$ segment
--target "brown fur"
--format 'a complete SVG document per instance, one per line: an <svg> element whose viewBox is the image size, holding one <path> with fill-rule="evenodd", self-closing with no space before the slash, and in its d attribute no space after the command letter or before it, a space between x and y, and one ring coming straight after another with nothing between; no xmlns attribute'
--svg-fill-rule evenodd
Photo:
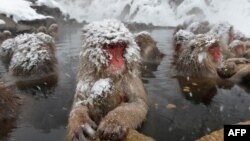
<svg viewBox="0 0 250 141"><path fill-rule="evenodd" d="M250 79L250 60L243 58L231 58L227 60L216 70L221 78L232 80L233 82L240 83L248 83L248 82Z"/></svg>
<svg viewBox="0 0 250 141"><path fill-rule="evenodd" d="M14 69L9 70L12 75L15 76L25 77L30 76L39 76L50 73L50 72L54 72L56 71L56 67L55 64L57 64L57 60L55 56L54 45L46 44L41 47L45 50L47 50L51 59L46 61L41 64L40 64L36 67L33 68L29 71L24 70L21 66L19 68L18 66L13 68ZM21 50L18 51L21 52Z"/></svg>
<svg viewBox="0 0 250 141"><path fill-rule="evenodd" d="M208 48L215 45L215 46L219 46L217 41L214 38L215 42L213 44L209 45L208 39L207 35L198 35L192 40L190 42L186 48L181 52L180 56L177 61L176 66L177 70L181 75L185 75L197 77L211 77L215 78L219 77L217 75L216 68L218 64L218 62L214 62L212 57L210 53L208 53ZM206 55L205 60L204 58L202 62L199 62L199 57L197 56L201 53L206 53ZM208 46L210 47L205 47Z"/></svg>
<svg viewBox="0 0 250 141"><path fill-rule="evenodd" d="M11 37L12 35L10 31L6 30L2 32L0 32L0 46L2 42L7 39Z"/></svg>
<svg viewBox="0 0 250 141"><path fill-rule="evenodd" d="M195 140L198 141L223 141L224 139L224 129L220 129L220 130L215 131L209 134L204 136L199 139ZM242 122L235 124L238 125L250 125L250 121L244 121L246 122Z"/></svg>
<svg viewBox="0 0 250 141"><path fill-rule="evenodd" d="M37 32L42 32L47 34L47 30L45 26L40 26L37 30Z"/></svg>
<svg viewBox="0 0 250 141"><path fill-rule="evenodd" d="M80 61L81 62L80 69L78 76L78 81L87 79L88 81L93 82L101 78L105 78L109 77L113 80L114 88L111 93L107 97L94 99L93 104L80 104L76 105L77 99L83 100L87 98L82 96L80 91L76 91L74 102L69 118L68 129L68 139L71 141L78 138L83 132L81 126L86 124L90 125L94 130L97 124L97 133L101 139L114 140L119 140L123 138L127 133L129 128L135 128L139 127L142 121L145 120L147 111L148 110L147 103L147 99L143 84L139 77L138 70L139 64L135 63L126 63L126 68L124 72L119 75L115 75L109 73L103 65L100 71L91 63L87 61L89 60L83 57Z"/></svg>
<svg viewBox="0 0 250 141"><path fill-rule="evenodd" d="M8 119L15 118L17 114L17 110L18 106L20 103L20 97L16 96L13 92L6 87L3 82L0 82L0 121L4 119Z"/></svg>
<svg viewBox="0 0 250 141"><path fill-rule="evenodd" d="M162 54L159 50L156 45L156 42L154 40L149 34L145 33L139 33L135 38L135 40L138 46L140 47L141 51L141 55L144 62L149 63L153 63L160 64L161 61L164 56L164 54Z"/></svg>
<svg viewBox="0 0 250 141"><path fill-rule="evenodd" d="M54 24L56 23L53 24L52 23L48 29L48 34L54 38L57 38L58 32L58 24Z"/></svg>

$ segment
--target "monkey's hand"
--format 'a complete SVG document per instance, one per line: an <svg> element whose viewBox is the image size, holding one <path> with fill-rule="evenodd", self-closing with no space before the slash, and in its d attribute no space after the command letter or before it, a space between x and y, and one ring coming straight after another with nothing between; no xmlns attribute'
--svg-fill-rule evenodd
<svg viewBox="0 0 250 141"><path fill-rule="evenodd" d="M96 123L89 118L86 114L87 113L82 113L82 111L77 111L77 110L70 114L70 115L68 127L68 137L69 141L87 141L89 139L95 139L96 137L96 132L95 130L97 127Z"/></svg>
<svg viewBox="0 0 250 141"><path fill-rule="evenodd" d="M99 137L104 140L109 140L113 141L122 140L128 132L128 128L124 126L117 121L113 120L106 120L104 119L100 124L97 131L98 131Z"/></svg>

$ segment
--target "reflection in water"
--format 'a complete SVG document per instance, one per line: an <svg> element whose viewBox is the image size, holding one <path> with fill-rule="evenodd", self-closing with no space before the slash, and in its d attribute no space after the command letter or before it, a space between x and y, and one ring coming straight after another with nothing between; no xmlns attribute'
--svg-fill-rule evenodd
<svg viewBox="0 0 250 141"><path fill-rule="evenodd" d="M192 101L194 104L198 104L203 103L208 106L211 102L213 98L217 93L217 88L219 87L225 89L230 89L232 88L234 84L233 83L229 81L217 80L209 78L194 78L187 76L188 77L181 76L177 76L176 79L178 80L180 88L184 97L188 100Z"/></svg>
<svg viewBox="0 0 250 141"><path fill-rule="evenodd" d="M16 124L16 119L3 119L5 120L0 120L0 140L2 140L6 139L9 135L10 132L12 132L12 129L15 128Z"/></svg>
<svg viewBox="0 0 250 141"><path fill-rule="evenodd" d="M149 103L149 111L147 119L140 129L141 132L156 139L158 141L170 140L173 141L189 141L197 139L206 134L218 129L222 128L224 124L230 124L248 120L250 119L250 96L248 92L237 85L228 85L224 82L218 82L203 80L197 80L187 81L187 78L174 77L176 74L174 68L171 64L173 61L171 43L173 30L163 29L151 31L152 36L156 41L160 51L166 54L159 66L152 66L147 67L150 74L143 77L145 87L148 93ZM54 89L44 92L36 91L36 93L21 91L27 98L21 109L21 113L17 121L13 124L16 128L8 131L10 136L1 134L0 141L11 141L15 140L20 141L64 141L65 137L68 115L72 103L72 99L75 91L75 85L76 73L78 69L78 55L80 48L80 27L65 26L60 28L56 54L59 66L59 77L58 84ZM174 104L177 108L170 109L166 107L170 104ZM4 72L1 65L0 72ZM188 91L192 92L191 96ZM0 126L1 131L3 126Z"/></svg>
<svg viewBox="0 0 250 141"><path fill-rule="evenodd" d="M179 83L180 88L184 97L189 100L195 103L196 104L203 103L206 105L210 104L213 97L217 94L216 81L211 79L202 79L196 78L198 79L187 77L177 77L177 79Z"/></svg>

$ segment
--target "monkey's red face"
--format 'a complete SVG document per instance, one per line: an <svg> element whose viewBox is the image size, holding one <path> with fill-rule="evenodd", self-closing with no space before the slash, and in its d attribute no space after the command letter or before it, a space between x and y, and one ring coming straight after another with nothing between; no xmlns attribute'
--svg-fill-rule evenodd
<svg viewBox="0 0 250 141"><path fill-rule="evenodd" d="M126 43L122 43L118 42L119 43L104 44L103 49L107 51L111 56L110 60L109 58L109 63L108 70L112 71L110 72L113 73L118 73L123 71L125 67L125 63L124 56L125 48L127 47Z"/></svg>
<svg viewBox="0 0 250 141"><path fill-rule="evenodd" d="M211 56L212 56L213 60L215 63L219 62L222 58L222 54L219 46L217 45L211 45L213 46L209 47L208 51Z"/></svg>

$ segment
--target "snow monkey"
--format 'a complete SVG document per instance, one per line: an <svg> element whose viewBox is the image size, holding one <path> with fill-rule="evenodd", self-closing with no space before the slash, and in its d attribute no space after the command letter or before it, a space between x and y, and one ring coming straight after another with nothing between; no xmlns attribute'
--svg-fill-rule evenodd
<svg viewBox="0 0 250 141"><path fill-rule="evenodd" d="M23 88L32 87L38 85L42 85L47 86L56 84L57 80L57 60L55 56L54 41L52 37L46 34L40 32L40 33L27 34L27 33L19 35L14 38L8 39L1 44L0 51L0 56L2 60L8 67L9 72L11 76L12 76L16 79L16 83L19 88Z"/></svg>
<svg viewBox="0 0 250 141"><path fill-rule="evenodd" d="M164 56L159 50L156 45L156 43L152 37L151 37L149 32L143 31L144 32L137 33L135 36L135 40L138 46L140 47L141 51L141 55L143 62L147 63L160 64L161 61Z"/></svg>
<svg viewBox="0 0 250 141"><path fill-rule="evenodd" d="M250 78L250 60L245 58L230 58L224 61L223 61L217 69L217 71L220 77L224 79L228 79L236 83L249 84Z"/></svg>
<svg viewBox="0 0 250 141"><path fill-rule="evenodd" d="M173 58L174 56L174 61L175 63L178 58L180 54L187 45L189 42L194 36L194 34L193 33L186 30L184 30L180 29L180 30L176 32L173 36L173 45L174 53Z"/></svg>
<svg viewBox="0 0 250 141"><path fill-rule="evenodd" d="M51 36L54 38L56 38L58 34L58 24L54 23L50 25L48 29L44 26L43 25L38 28L36 32L38 32L36 33L42 32Z"/></svg>
<svg viewBox="0 0 250 141"><path fill-rule="evenodd" d="M122 140L127 133L129 128L136 129L145 120L148 109L147 102L147 98L143 84L139 76L140 76L138 68L140 61L140 50L133 38L133 36L125 26L119 21L113 19L99 22L94 22L87 25L82 30L83 34L82 35L83 39L82 50L80 54L80 69L78 73L78 80L72 108L69 116L68 131L68 139L71 141L80 141L93 138L97 136L104 140Z"/></svg>
<svg viewBox="0 0 250 141"><path fill-rule="evenodd" d="M199 34L194 37L188 44L186 48L182 51L178 59L176 64L178 72L182 74L196 77L211 77L215 78L218 77L216 70L216 69L218 65L221 61L223 56L222 55L218 42L218 40L212 36L204 34Z"/></svg>

